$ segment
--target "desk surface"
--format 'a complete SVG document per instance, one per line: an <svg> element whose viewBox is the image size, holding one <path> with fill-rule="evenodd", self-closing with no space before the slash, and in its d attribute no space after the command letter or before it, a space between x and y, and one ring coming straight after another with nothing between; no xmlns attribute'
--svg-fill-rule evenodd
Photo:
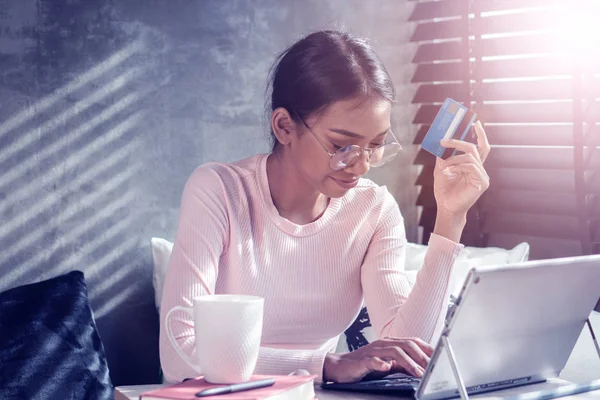
<svg viewBox="0 0 600 400"><path fill-rule="evenodd" d="M515 388L474 396L471 398L483 400L501 399L508 396L512 396L544 390L553 389L560 387L568 386L570 382L560 379L555 379L544 383ZM391 397L386 395L373 395L321 390L316 388L316 394L319 400L390 400ZM115 400L137 400L141 394L147 391L161 387L163 385L140 385L138 386L123 386L115 389ZM591 399L600 400L600 390L564 397L560 399L573 400Z"/></svg>
<svg viewBox="0 0 600 400"><path fill-rule="evenodd" d="M579 383L586 382L599 378L600 364L589 332L586 327L582 332L579 340L567 365L560 375L564 380L559 379L540 384L505 390L472 397L479 399L498 399L509 396L540 390L544 390L566 385L570 382L575 382ZM385 396L358 394L343 392L325 391L317 389L318 400L390 400L391 396ZM140 394L159 387L163 385L140 385L136 386L123 386L115 389L115 400L137 400ZM593 399L600 400L600 390L595 391L561 398L563 399ZM589 317L598 337L600 332L600 313L595 312Z"/></svg>

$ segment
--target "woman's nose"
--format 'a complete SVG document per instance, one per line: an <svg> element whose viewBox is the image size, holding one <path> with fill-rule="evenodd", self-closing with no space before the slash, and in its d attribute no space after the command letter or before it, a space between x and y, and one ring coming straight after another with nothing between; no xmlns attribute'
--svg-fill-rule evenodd
<svg viewBox="0 0 600 400"><path fill-rule="evenodd" d="M370 168L369 159L369 155L363 150L360 155L356 161L351 165L344 170L356 176L362 176L369 172Z"/></svg>

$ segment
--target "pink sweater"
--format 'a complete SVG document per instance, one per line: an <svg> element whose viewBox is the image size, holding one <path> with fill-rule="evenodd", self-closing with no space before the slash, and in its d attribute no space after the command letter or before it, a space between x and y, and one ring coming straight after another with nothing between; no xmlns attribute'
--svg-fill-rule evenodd
<svg viewBox="0 0 600 400"><path fill-rule="evenodd" d="M449 282L453 263L463 247L440 236L432 235L423 267L412 290L404 273L406 239L402 217L394 199L385 187L381 187L364 178L343 197L331 200L324 214L312 224L298 225L280 216L272 201L266 171L266 155L259 155L231 164L210 163L197 168L187 182L183 192L177 234L166 277L161 307L160 340L160 357L165 378L171 382L197 375L176 353L165 334L165 315L174 305L191 306L193 297L216 293L237 293L263 296L265 300L262 346L255 372L261 374L286 374L298 369L305 369L320 377L325 355L335 349L338 338L357 316L364 299L375 331L379 336L418 337L430 342L436 340L441 332L449 295ZM195 352L193 323L185 313L174 314L171 328L181 347L190 356Z"/></svg>

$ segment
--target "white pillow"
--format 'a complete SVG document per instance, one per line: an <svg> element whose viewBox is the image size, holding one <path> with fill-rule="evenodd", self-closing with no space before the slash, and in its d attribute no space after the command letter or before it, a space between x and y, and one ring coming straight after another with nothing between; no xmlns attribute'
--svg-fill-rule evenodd
<svg viewBox="0 0 600 400"><path fill-rule="evenodd" d="M472 247L466 246L458 257L457 261L469 259L481 259L487 263L479 265L492 265L487 262L495 263L495 265L504 264L510 264L528 260L530 247L528 243L523 242L511 249L506 249L495 247ZM408 242L406 246L406 271L418 270L422 267L427 247L426 245L412 243Z"/></svg>
<svg viewBox="0 0 600 400"><path fill-rule="evenodd" d="M506 249L495 247L465 247L455 262L451 285L451 294L456 296L460 290L468 273L473 267L480 266L503 265L516 263L528 260L530 248L529 243L523 242L511 249ZM422 267L427 249L426 245L411 243L407 243L406 250L406 273L411 284L415 283L417 273Z"/></svg>
<svg viewBox="0 0 600 400"><path fill-rule="evenodd" d="M457 296L463 284L468 273L472 268L482 266L491 266L515 264L523 261L527 261L529 257L530 247L527 242L522 242L512 249L506 250L501 248L493 247L480 248L476 247L465 247L455 263L450 290L452 295Z"/></svg>
<svg viewBox="0 0 600 400"><path fill-rule="evenodd" d="M151 240L152 254L154 266L153 273L153 284L155 295L155 304L158 311L160 307L165 278L171 253L173 248L173 243L165 239L154 237Z"/></svg>
<svg viewBox="0 0 600 400"><path fill-rule="evenodd" d="M450 285L450 295L457 296L469 271L474 267L479 266L501 265L512 264L528 260L530 247L528 243L523 242L511 249L505 249L494 247L476 248L478 247L465 247L457 259L455 263ZM416 282L417 275L423 264L427 247L426 245L417 244L408 242L406 248L406 262L405 266L406 274L411 285ZM353 336L361 335L370 343L376 339L375 332L371 326L361 329L359 333L351 326L349 329L353 331ZM336 350L339 353L344 353L350 351L347 339L346 334L341 334Z"/></svg>

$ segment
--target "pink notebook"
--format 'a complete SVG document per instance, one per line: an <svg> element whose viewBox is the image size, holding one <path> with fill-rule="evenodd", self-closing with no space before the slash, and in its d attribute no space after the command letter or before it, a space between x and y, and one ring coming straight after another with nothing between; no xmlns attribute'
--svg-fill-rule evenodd
<svg viewBox="0 0 600 400"><path fill-rule="evenodd" d="M197 398L195 394L205 389L222 386L206 382L202 377L185 381L180 383L146 392L140 395L140 400L253 400L310 400L315 398L314 385L314 375L274 376L254 375L250 380L259 380L269 378L275 378L275 384L269 387L213 396Z"/></svg>

